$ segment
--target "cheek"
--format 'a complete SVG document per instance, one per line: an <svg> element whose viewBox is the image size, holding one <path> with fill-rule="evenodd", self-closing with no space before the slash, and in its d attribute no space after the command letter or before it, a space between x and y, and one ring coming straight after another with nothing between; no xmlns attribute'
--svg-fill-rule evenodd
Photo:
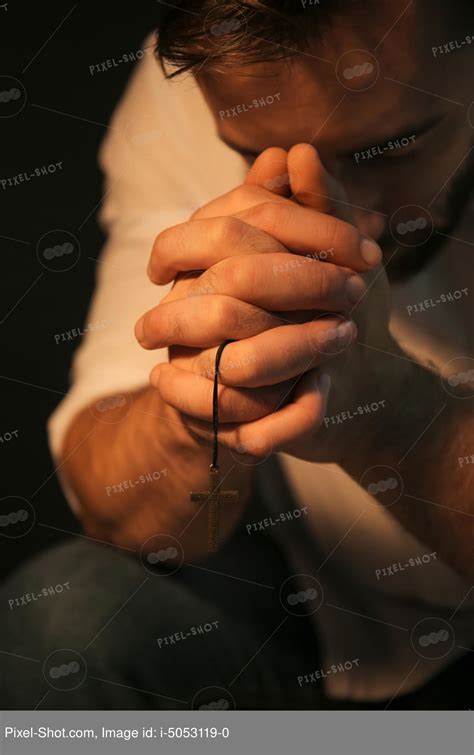
<svg viewBox="0 0 474 755"><path fill-rule="evenodd" d="M436 185L436 166L430 161L421 164L414 159L392 160L375 157L372 164L366 163L346 168L342 173L341 182L344 186L349 197L349 201L360 208L362 213L374 210L389 217L402 206L409 204L416 204L425 205L427 188Z"/></svg>

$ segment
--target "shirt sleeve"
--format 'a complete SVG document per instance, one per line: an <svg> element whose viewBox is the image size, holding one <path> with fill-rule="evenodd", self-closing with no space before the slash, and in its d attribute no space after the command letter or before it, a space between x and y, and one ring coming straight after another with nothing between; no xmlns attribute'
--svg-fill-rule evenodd
<svg viewBox="0 0 474 755"><path fill-rule="evenodd" d="M79 410L99 397L122 392L130 392L146 385L152 365L168 359L167 349L148 351L141 349L134 338L134 324L141 314L158 303L170 290L171 284L161 287L151 285L146 274L147 263L155 236L165 228L186 220L195 209L241 182L245 167L242 159L222 143L217 135L214 121L193 78L188 76L167 81L153 53L153 34L143 44L144 56L136 68L114 113L99 152L99 163L105 177L104 196L98 220L107 232L107 241L99 258L96 286L85 325L86 334L73 359L69 392L55 410L48 422L48 435L53 458L58 461L69 424Z"/></svg>

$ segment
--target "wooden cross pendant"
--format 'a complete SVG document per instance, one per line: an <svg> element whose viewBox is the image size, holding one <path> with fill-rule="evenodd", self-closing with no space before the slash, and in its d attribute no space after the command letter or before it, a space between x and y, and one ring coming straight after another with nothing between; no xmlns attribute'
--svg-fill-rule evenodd
<svg viewBox="0 0 474 755"><path fill-rule="evenodd" d="M220 491L221 479L219 468L211 464L209 471L209 490L204 492L190 492L191 502L202 503L208 503L209 508L208 521L208 548L209 552L217 552L219 544L219 504L238 503L238 490Z"/></svg>

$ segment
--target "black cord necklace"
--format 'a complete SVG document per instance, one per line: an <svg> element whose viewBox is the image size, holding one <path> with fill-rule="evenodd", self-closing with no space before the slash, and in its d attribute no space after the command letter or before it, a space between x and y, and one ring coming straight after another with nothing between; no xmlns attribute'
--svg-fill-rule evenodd
<svg viewBox="0 0 474 755"><path fill-rule="evenodd" d="M217 350L215 361L212 405L213 411L213 444L212 461L209 468L209 490L202 492L190 492L191 501L208 505L208 551L213 552L217 551L219 544L219 504L238 503L238 490L221 491L220 487L222 483L218 462L218 452L219 448L218 437L219 422L218 405L218 384L219 368L223 350L233 339L229 339L221 343Z"/></svg>

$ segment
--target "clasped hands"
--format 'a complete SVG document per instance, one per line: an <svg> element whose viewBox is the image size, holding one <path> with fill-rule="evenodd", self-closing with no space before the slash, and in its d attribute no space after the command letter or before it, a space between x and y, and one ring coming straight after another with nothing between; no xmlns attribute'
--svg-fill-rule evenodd
<svg viewBox="0 0 474 755"><path fill-rule="evenodd" d="M219 442L245 456L261 458L279 450L309 460L318 460L318 439L331 395L342 401L350 399L356 381L370 380L364 349L356 347L361 336L381 346L388 337L389 302L387 278L380 264L382 256L379 246L355 227L341 189L324 168L314 147L301 143L288 151L272 147L261 154L249 171L244 184L197 210L188 221L160 232L154 243L148 268L149 279L158 286L175 280L172 291L155 307L144 314L135 326L136 337L144 349L169 348L169 361L155 366L149 380L166 404L173 408L188 431L205 442L212 442L212 396L216 350L223 340L234 339L223 352L219 373Z"/></svg>

